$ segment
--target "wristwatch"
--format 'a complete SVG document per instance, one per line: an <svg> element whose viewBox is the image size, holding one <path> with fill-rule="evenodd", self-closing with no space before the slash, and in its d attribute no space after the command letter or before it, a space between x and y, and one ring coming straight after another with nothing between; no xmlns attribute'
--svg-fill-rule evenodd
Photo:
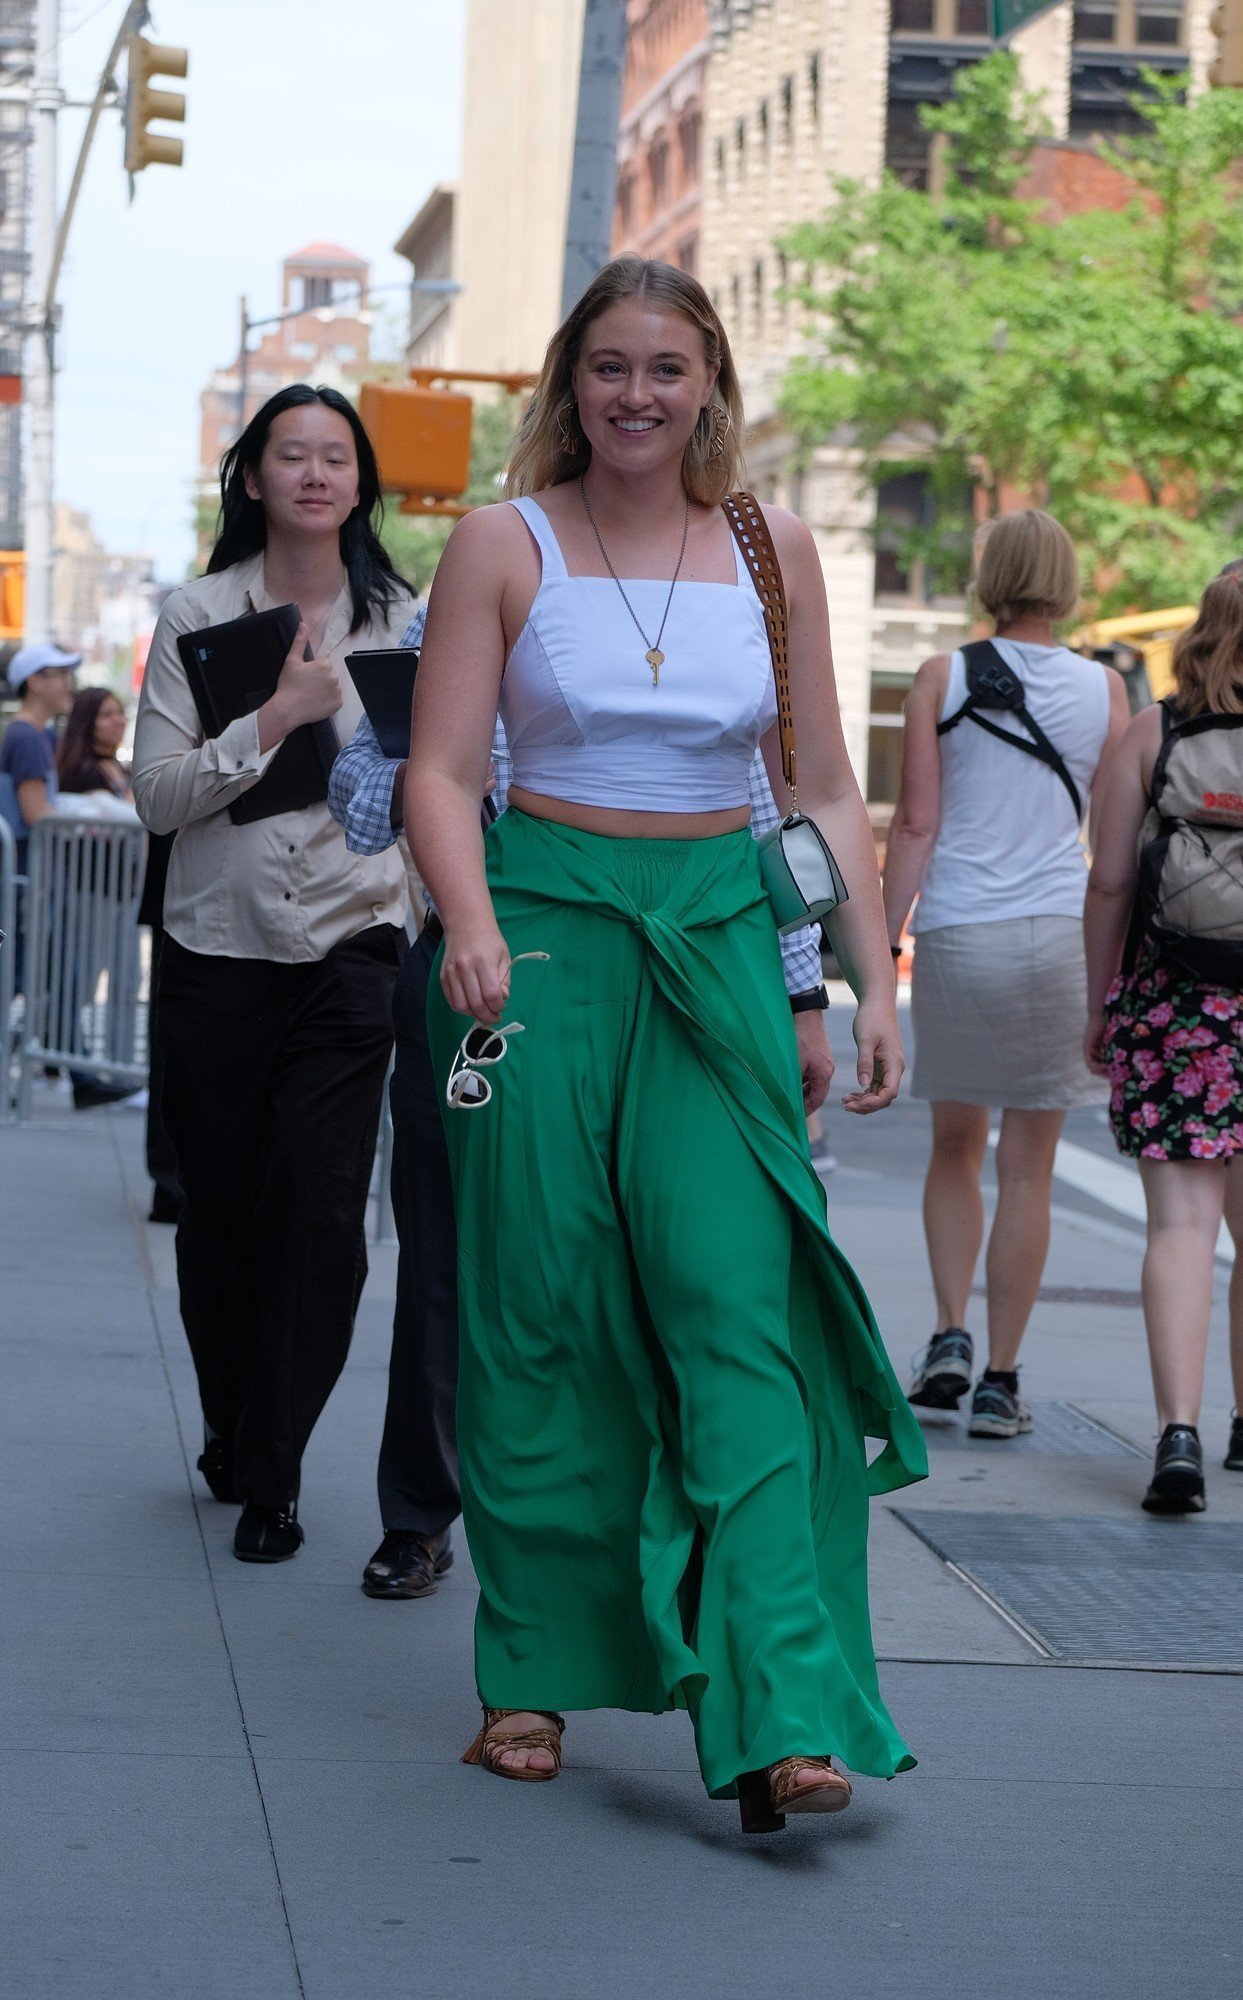
<svg viewBox="0 0 1243 2000"><path fill-rule="evenodd" d="M792 1013L826 1010L830 1004L825 986L821 985L811 989L789 995L789 1002Z"/></svg>

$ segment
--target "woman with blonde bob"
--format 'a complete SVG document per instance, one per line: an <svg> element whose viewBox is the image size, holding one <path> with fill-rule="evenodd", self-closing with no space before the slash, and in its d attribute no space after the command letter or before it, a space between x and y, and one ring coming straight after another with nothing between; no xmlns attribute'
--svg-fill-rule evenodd
<svg viewBox="0 0 1243 2000"><path fill-rule="evenodd" d="M1140 898L1140 850L1150 836L1159 846L1182 821L1195 850L1192 874L1208 884L1236 938L1243 927L1243 885L1238 874L1238 832L1243 794L1243 566L1235 562L1207 586L1194 624L1177 640L1173 660L1174 693L1136 716L1118 747L1096 839L1085 913L1089 1010L1084 1049L1090 1066L1111 1083L1111 1122L1118 1151L1137 1160L1147 1203L1147 1245L1143 1268L1143 1300L1160 1434L1144 1508L1153 1513L1202 1512L1207 1503L1199 1425L1213 1289L1214 1258L1223 1215L1237 1251L1228 1300L1236 1409L1223 1464L1243 1473L1243 1002L1240 979L1223 963L1213 977L1187 963L1188 944L1151 920L1161 914L1148 896ZM1144 825L1159 800L1161 821Z"/></svg>
<svg viewBox="0 0 1243 2000"><path fill-rule="evenodd" d="M1128 717L1122 678L1058 644L1053 628L1076 608L1080 579L1073 545L1059 522L1038 509L1001 515L978 544L976 599L995 624L994 640L923 662L907 698L900 796L888 843L883 896L895 953L915 898L912 992L913 1095L931 1101L933 1141L924 1194L924 1223L938 1319L908 1394L919 1407L953 1411L971 1384L975 1356L966 1311L985 1231L981 1179L992 1109L1002 1112L997 1164L998 1199L986 1255L988 1363L973 1391L970 1435L1007 1439L1032 1429L1032 1414L1019 1395L1018 1355L1048 1252L1053 1157L1067 1110L1094 1093L1079 1052L1087 999L1081 922L1087 874L1080 822L1089 799L1095 812L1108 759Z"/></svg>
<svg viewBox="0 0 1243 2000"><path fill-rule="evenodd" d="M741 1800L744 1827L772 1828L786 1811L838 1811L851 1793L829 1756L886 1777L911 1763L878 1691L866 1595L867 1496L921 1476L924 1453L860 1288L828 1234L823 1190L808 1155L796 1045L746 807L748 770L760 739L782 802L772 669L761 602L719 503L737 482L743 410L725 332L702 287L671 266L625 257L604 268L556 334L510 464L508 502L472 513L451 536L430 599L406 789L406 826L446 930L428 1020L453 1171L459 1236L462 1505L481 1590L475 1660L485 1722L466 1760L526 1782L556 1777L566 1708L689 1709L709 1793ZM903 1069L872 842L840 733L820 565L808 530L780 509L764 510L789 594L791 678L804 809L822 825L851 891L829 928L858 999L858 1113L890 1104ZM512 754L511 807L481 842L478 809L498 703ZM886 1443L869 1469L864 1435Z"/></svg>

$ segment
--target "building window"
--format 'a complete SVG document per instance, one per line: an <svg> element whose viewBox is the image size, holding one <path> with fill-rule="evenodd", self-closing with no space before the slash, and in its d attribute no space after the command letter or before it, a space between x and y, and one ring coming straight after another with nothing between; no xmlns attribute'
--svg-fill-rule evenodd
<svg viewBox="0 0 1243 2000"><path fill-rule="evenodd" d="M1135 43L1142 46L1180 47L1182 38L1182 7L1178 5L1145 5L1141 2L1136 9Z"/></svg>
<svg viewBox="0 0 1243 2000"><path fill-rule="evenodd" d="M331 306L333 302L333 281L331 277L323 276L304 276L301 281L302 285L302 309L309 311Z"/></svg>
<svg viewBox="0 0 1243 2000"><path fill-rule="evenodd" d="M752 305L755 322L757 329L762 328L764 303L764 267L762 259L755 259L752 266Z"/></svg>
<svg viewBox="0 0 1243 2000"><path fill-rule="evenodd" d="M812 122L818 121L820 108L820 63L818 53L813 52L809 60L808 69L808 85Z"/></svg>
<svg viewBox="0 0 1243 2000"><path fill-rule="evenodd" d="M769 110L767 100L762 100L758 108L757 119L758 131L761 147L766 152L768 147L769 137Z"/></svg>
<svg viewBox="0 0 1243 2000"><path fill-rule="evenodd" d="M791 137L793 121L794 81L792 76L787 75L783 79L781 89L781 112L783 137L788 141Z"/></svg>
<svg viewBox="0 0 1243 2000"><path fill-rule="evenodd" d="M652 145L649 155L648 164L652 209L659 212L666 204L668 199L668 182L669 148L667 142L662 139Z"/></svg>
<svg viewBox="0 0 1243 2000"><path fill-rule="evenodd" d="M956 31L959 36L986 39L990 37L989 9L988 0L958 0L956 12Z"/></svg>
<svg viewBox="0 0 1243 2000"><path fill-rule="evenodd" d="M723 139L718 138L715 143L715 163L718 181L723 184L725 178L726 158L725 143Z"/></svg>
<svg viewBox="0 0 1243 2000"><path fill-rule="evenodd" d="M911 682L889 675L873 675L871 685L868 748L867 799L870 804L897 804L900 784L904 727L903 709Z"/></svg>
<svg viewBox="0 0 1243 2000"><path fill-rule="evenodd" d="M935 25L935 0L894 0L891 9L891 30L896 33L933 33Z"/></svg>
<svg viewBox="0 0 1243 2000"><path fill-rule="evenodd" d="M905 100L891 98L888 108L885 160L886 168L909 188L926 189L928 185L931 136L920 123L917 104Z"/></svg>
<svg viewBox="0 0 1243 2000"><path fill-rule="evenodd" d="M744 118L738 118L735 123L734 136L735 149L741 161L745 151L746 135L745 122Z"/></svg>
<svg viewBox="0 0 1243 2000"><path fill-rule="evenodd" d="M1076 42L1102 43L1111 45L1115 42L1117 34L1117 10L1114 5L1075 6L1073 18L1073 35Z"/></svg>
<svg viewBox="0 0 1243 2000"><path fill-rule="evenodd" d="M679 128L683 185L689 187L698 185L701 175L702 118L699 111L689 113L683 120Z"/></svg>
<svg viewBox="0 0 1243 2000"><path fill-rule="evenodd" d="M688 275L695 276L697 265L698 239L697 235L691 235L678 244L676 252L677 265Z"/></svg>
<svg viewBox="0 0 1243 2000"><path fill-rule="evenodd" d="M741 317L741 280L736 274L731 277L730 284L731 317L732 323L736 329L740 325Z"/></svg>
<svg viewBox="0 0 1243 2000"><path fill-rule="evenodd" d="M633 204L633 178L628 172L619 177L617 188L617 203L619 224L622 231L627 234L631 228Z"/></svg>

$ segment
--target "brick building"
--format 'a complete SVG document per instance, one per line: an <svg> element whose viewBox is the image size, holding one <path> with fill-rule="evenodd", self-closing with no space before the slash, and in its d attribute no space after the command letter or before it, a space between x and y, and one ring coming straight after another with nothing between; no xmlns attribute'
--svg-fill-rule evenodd
<svg viewBox="0 0 1243 2000"><path fill-rule="evenodd" d="M626 58L621 111L613 253L627 250L672 263L696 275L700 261L700 199L704 86L709 47L707 0L629 0Z"/></svg>
<svg viewBox="0 0 1243 2000"><path fill-rule="evenodd" d="M366 308L369 268L366 261L336 243L312 242L285 259L282 268L280 313L290 315L264 331L247 356L244 409L240 350L228 365L214 371L200 398L199 491L207 516L218 498L219 459L265 400L281 388L303 380L345 389L355 384L370 356L370 328Z"/></svg>

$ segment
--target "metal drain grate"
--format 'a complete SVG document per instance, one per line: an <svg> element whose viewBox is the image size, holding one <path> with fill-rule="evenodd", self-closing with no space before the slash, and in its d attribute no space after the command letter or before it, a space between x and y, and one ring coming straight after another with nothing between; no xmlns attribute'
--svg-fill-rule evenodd
<svg viewBox="0 0 1243 2000"><path fill-rule="evenodd" d="M966 1415L949 1415L941 1419L924 1411L918 1412L931 1454L944 1450L1041 1456L1145 1457L1146 1453L1112 1433L1073 1406L1062 1402L1037 1402L1032 1405L1035 1426L1030 1433L1008 1440L975 1439L968 1436Z"/></svg>
<svg viewBox="0 0 1243 2000"><path fill-rule="evenodd" d="M901 1520L945 1562L961 1570L1003 1610L1025 1627L1055 1659L1073 1664L1210 1667L1243 1672L1243 1539L1236 1525L1184 1518L1175 1520L1023 1517L949 1510L895 1511Z"/></svg>

